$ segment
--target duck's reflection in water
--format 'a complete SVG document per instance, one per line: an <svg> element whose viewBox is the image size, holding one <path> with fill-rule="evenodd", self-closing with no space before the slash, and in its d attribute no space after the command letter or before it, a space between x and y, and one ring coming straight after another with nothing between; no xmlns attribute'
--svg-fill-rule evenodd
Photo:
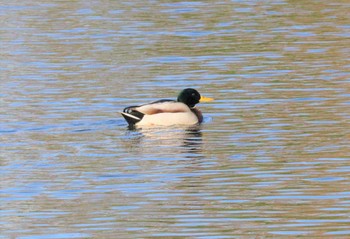
<svg viewBox="0 0 350 239"><path fill-rule="evenodd" d="M124 146L127 151L141 154L145 157L162 157L177 158L182 155L188 158L192 157L196 158L200 157L202 150L202 131L200 125L191 126L183 127L179 126L171 128L162 127L134 128L128 128L122 141Z"/></svg>
<svg viewBox="0 0 350 239"><path fill-rule="evenodd" d="M195 125L197 126L194 126L187 128L185 132L185 136L183 139L183 148L187 151L192 154L197 154L197 155L202 153L202 143L203 145L202 139L202 135L201 126L199 125Z"/></svg>

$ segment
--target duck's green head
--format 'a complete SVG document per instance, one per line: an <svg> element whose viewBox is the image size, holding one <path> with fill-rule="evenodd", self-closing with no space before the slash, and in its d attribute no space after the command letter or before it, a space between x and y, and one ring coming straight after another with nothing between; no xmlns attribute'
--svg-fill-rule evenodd
<svg viewBox="0 0 350 239"><path fill-rule="evenodd" d="M183 90L182 90L178 96L177 101L180 102L181 102L187 105L191 108L193 108L197 103L202 102L206 102L214 100L211 98L201 96L197 90L191 88L187 88Z"/></svg>

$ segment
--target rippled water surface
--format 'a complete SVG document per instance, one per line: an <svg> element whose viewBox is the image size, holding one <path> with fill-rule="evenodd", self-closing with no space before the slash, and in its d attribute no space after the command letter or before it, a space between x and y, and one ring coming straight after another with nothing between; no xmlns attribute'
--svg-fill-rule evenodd
<svg viewBox="0 0 350 239"><path fill-rule="evenodd" d="M334 238L350 238L350 31L349 18L350 6L348 1L180 1L29 1L3 1L0 5L0 178L0 238L38 239L55 238ZM205 116L203 125L191 127L129 129L118 113L126 106L164 98L175 98L180 89L193 86L204 95L216 98L213 102L199 105Z"/></svg>

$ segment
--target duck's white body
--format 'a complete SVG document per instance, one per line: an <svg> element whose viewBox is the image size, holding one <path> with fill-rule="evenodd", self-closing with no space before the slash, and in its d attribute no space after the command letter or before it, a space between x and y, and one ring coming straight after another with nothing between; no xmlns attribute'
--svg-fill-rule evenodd
<svg viewBox="0 0 350 239"><path fill-rule="evenodd" d="M183 103L174 101L170 101L166 102L152 103L134 107L128 108L121 114L125 117L130 117L136 120L139 120L134 117L141 119L133 125L139 126L148 126L157 125L161 126L180 125L193 125L202 122L202 114L198 109L194 108L190 109L188 106ZM138 117L131 114L136 111L142 113L144 117Z"/></svg>
<svg viewBox="0 0 350 239"><path fill-rule="evenodd" d="M129 126L152 126L157 125L161 126L180 125L192 125L200 123L203 121L203 117L201 111L193 106L197 103L201 101L209 101L213 99L209 98L201 97L199 93L195 90L190 88L182 91L179 96L177 101L171 100L161 100L147 104L136 106L132 106L125 108L121 114L126 120L129 124ZM185 97L189 98L183 102L178 101Z"/></svg>

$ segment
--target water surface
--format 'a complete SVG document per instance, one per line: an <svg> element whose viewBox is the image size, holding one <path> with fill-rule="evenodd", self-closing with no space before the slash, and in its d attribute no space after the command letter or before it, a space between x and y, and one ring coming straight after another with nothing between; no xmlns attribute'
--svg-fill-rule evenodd
<svg viewBox="0 0 350 239"><path fill-rule="evenodd" d="M244 1L193 2L169 1L40 1L11 1L0 5L0 55L0 208L0 238L38 239L49 238L161 238L345 238L349 236L350 214L350 124L349 5L347 1ZM192 87L217 100L199 106L206 116L201 126L188 127L129 129L118 113L126 106L164 98L175 98L178 92L185 87Z"/></svg>

